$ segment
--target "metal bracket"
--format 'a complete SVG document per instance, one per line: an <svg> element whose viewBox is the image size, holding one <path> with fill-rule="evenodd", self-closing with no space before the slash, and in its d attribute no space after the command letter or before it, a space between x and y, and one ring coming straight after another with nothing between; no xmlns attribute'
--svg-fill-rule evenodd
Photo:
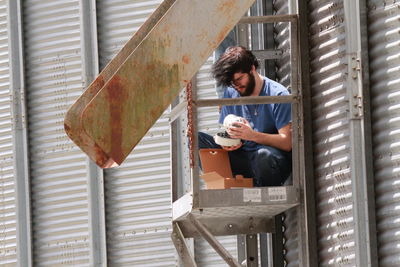
<svg viewBox="0 0 400 267"><path fill-rule="evenodd" d="M179 226L177 222L173 223L173 230L171 236L172 240L177 251L185 267L197 267L194 258L189 249L185 241L185 239Z"/></svg>
<svg viewBox="0 0 400 267"><path fill-rule="evenodd" d="M249 267L255 267L259 266L258 257L258 238L257 234L248 234L250 235L246 235L246 266Z"/></svg>
<svg viewBox="0 0 400 267"><path fill-rule="evenodd" d="M229 266L234 267L241 267L241 266L238 262L218 241L202 223L198 221L196 217L194 215L190 214L189 213L188 217L190 221L191 221L193 225L202 236L214 249L224 260Z"/></svg>
<svg viewBox="0 0 400 267"><path fill-rule="evenodd" d="M363 115L363 96L361 90L362 87L360 83L362 78L360 73L361 69L360 57L359 52L357 54L349 55L348 74L350 76L349 83L351 95L349 98L350 109L350 113L351 119L362 119Z"/></svg>

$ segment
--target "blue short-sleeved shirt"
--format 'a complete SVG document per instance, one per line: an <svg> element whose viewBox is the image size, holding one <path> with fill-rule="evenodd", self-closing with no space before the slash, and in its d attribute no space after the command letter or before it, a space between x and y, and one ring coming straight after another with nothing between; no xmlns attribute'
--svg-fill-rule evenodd
<svg viewBox="0 0 400 267"><path fill-rule="evenodd" d="M291 122L291 103L277 103L275 104L261 104L251 105L229 106L223 106L221 110L219 122L222 124L227 115L232 114L243 117L248 120L253 129L257 131L272 134L279 133L277 131ZM282 85L263 76L264 83L259 96L270 96L289 95L288 90ZM224 93L224 98L233 98L242 97L233 87L227 87ZM245 141L242 148L247 151L253 151L259 149L262 145L249 141Z"/></svg>

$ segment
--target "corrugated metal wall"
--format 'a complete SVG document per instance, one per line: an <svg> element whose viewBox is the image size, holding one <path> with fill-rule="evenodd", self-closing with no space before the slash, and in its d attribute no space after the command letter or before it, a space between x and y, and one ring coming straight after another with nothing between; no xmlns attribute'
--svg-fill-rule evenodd
<svg viewBox="0 0 400 267"><path fill-rule="evenodd" d="M377 228L378 232L378 250L380 266L400 266L400 239L399 235L400 227L400 214L399 210L400 202L400 165L400 105L400 1L368 0L369 38L370 75L374 152L374 156Z"/></svg>
<svg viewBox="0 0 400 267"><path fill-rule="evenodd" d="M310 76L311 80L314 152L314 176L316 180L317 217L318 223L318 244L320 264L324 266L355 266L355 250L351 179L350 174L350 151L348 103L346 93L346 60L345 25L343 10L343 2L339 0L311 0L309 4L310 36Z"/></svg>
<svg viewBox="0 0 400 267"><path fill-rule="evenodd" d="M277 81L286 87L290 87L290 75L291 71L290 60L290 50L289 27L289 23L277 23L274 25L274 29L275 33L274 36L276 47L276 49L283 51L283 55L281 59L276 60L276 69ZM275 0L273 4L274 14L279 15L289 14L289 5L288 0Z"/></svg>
<svg viewBox="0 0 400 267"><path fill-rule="evenodd" d="M276 60L276 80L285 86L290 88L290 77L291 73L290 54L290 35L289 23L277 23L274 25L276 50L282 50L283 54L281 59ZM298 266L299 264L298 238L297 219L297 212L295 207L284 213L283 217L284 235L284 261L287 266ZM296 12L289 12L289 0L275 0L273 6L275 14L280 15L287 14Z"/></svg>
<svg viewBox="0 0 400 267"><path fill-rule="evenodd" d="M282 50L283 53L282 58L276 60L276 81L287 87L290 87L290 52L289 29L289 23L275 23L274 28L275 49ZM283 217L284 235L284 248L285 254L284 259L286 266L298 266L298 250L297 241L298 243L297 234L297 213L295 208L294 208L284 213ZM275 0L273 4L274 14L279 15L289 14L289 0Z"/></svg>
<svg viewBox="0 0 400 267"><path fill-rule="evenodd" d="M13 159L11 107L10 76L9 40L7 8L6 1L0 1L0 157L0 246L0 265L5 266L15 266L17 261L17 233L16 202L15 185L13 171Z"/></svg>
<svg viewBox="0 0 400 267"><path fill-rule="evenodd" d="M84 88L80 0L60 0L54 1L24 0L23 4L24 38L31 187L32 201L33 259L35 266L73 265L78 266L90 266L91 260L87 177L88 171L86 156L66 137L63 128L64 113L81 93ZM318 242L320 265L355 266L355 247L349 148L350 144L347 107L345 22L343 12L343 0L309 0L310 34L310 58L314 129L314 160L317 196ZM170 208L169 124L164 114L122 166L105 172L105 184L108 266L176 266L175 250L170 239ZM399 252L398 223L400 216L397 212L399 179L398 119L399 115L398 103L400 43L399 29L400 1L369 0L369 29L370 61L377 214L380 266L396 266L400 264ZM15 186L13 174L12 123L11 117L7 19L6 1L0 0L0 70L1 74L0 95L1 140L0 153L1 172L0 179L0 265L16 266L17 254ZM97 7L100 68L110 60L159 4L161 0L112 1L98 0ZM296 233L295 214L286 213L286 264L295 266L298 262ZM200 266L219 266L226 265L205 241L194 240L196 259ZM212 62L211 57L196 76L200 98L215 98L215 89L209 73ZM218 114L215 107L200 112L200 129L215 133ZM280 82L288 86L289 78L288 58L277 61L277 74ZM287 50L287 28L284 24L275 26L278 49ZM219 238L233 255L237 256L236 237ZM288 0L274 0L276 14L286 14Z"/></svg>
<svg viewBox="0 0 400 267"><path fill-rule="evenodd" d="M28 0L23 2L26 80L29 132L31 177L32 203L32 218L34 243L33 252L34 263L38 266L53 266L59 264L81 266L88 266L89 260L88 197L86 173L86 156L69 140L65 134L63 125L64 115L67 109L82 92L82 71L79 0L69 0L47 1Z"/></svg>
<svg viewBox="0 0 400 267"><path fill-rule="evenodd" d="M175 251L170 237L171 229L170 180L170 170L169 123L164 114L150 130L123 164L119 167L105 171L106 222L107 228L107 238L108 260L109 266L172 266L176 264ZM99 55L102 69L162 1L124 1L97 1L99 41Z"/></svg>

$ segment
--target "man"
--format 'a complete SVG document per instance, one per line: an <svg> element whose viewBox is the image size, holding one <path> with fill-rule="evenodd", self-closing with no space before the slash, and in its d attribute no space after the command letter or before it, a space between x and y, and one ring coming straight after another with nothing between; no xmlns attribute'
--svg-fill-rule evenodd
<svg viewBox="0 0 400 267"><path fill-rule="evenodd" d="M230 114L243 117L245 121L236 123L231 127L227 131L231 138L237 138L243 140L238 146L221 147L228 151L233 174L240 174L246 177L253 177L255 186L275 186L282 185L291 172L291 151L292 147L291 136L291 103L279 103L277 104L264 104L233 106L224 106L221 110L219 122L223 123L225 117ZM213 64L212 73L217 82L218 86L226 86L223 98L233 98L249 96L267 96L288 95L289 93L285 87L257 73L258 63L254 55L243 47L231 47ZM210 135L199 132L199 148L221 148Z"/></svg>

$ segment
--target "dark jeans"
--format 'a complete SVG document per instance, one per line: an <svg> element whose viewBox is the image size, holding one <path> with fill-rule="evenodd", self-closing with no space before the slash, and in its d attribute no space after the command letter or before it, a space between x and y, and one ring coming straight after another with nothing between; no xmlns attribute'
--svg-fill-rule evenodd
<svg viewBox="0 0 400 267"><path fill-rule="evenodd" d="M240 174L246 177L254 177L254 186L278 186L283 184L290 174L292 170L292 161L291 152L286 152L270 146L264 146L256 151L245 151L241 148L237 150L228 152L233 176ZM201 132L199 132L199 149L206 148L222 148L217 144L216 144L212 136Z"/></svg>

